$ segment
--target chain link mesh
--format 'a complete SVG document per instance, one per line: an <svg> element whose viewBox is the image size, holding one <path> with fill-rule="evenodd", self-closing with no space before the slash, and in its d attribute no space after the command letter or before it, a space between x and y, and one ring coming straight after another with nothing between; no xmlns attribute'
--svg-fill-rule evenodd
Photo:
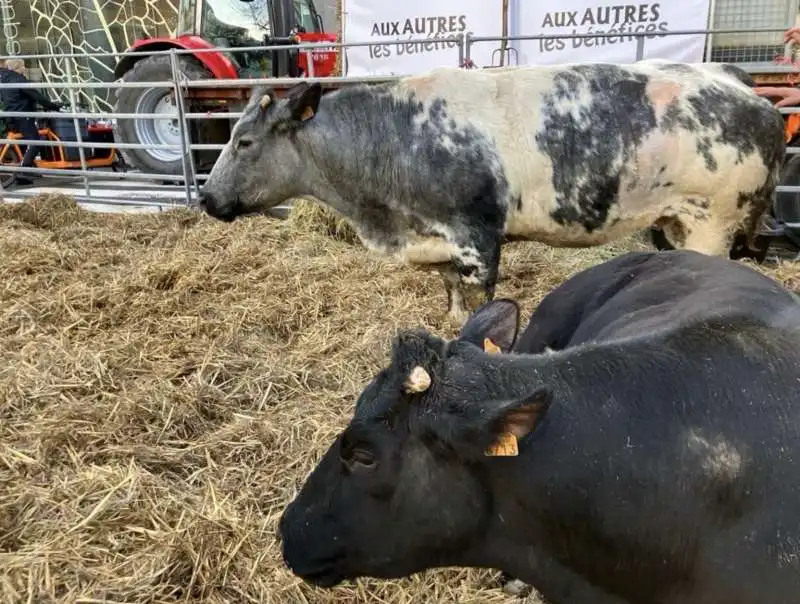
<svg viewBox="0 0 800 604"><path fill-rule="evenodd" d="M711 22L711 29L753 29L776 28L784 29L794 25L799 0L717 0ZM711 42L711 60L717 62L744 63L773 63L776 57L785 53L782 32L767 33L713 34Z"/></svg>

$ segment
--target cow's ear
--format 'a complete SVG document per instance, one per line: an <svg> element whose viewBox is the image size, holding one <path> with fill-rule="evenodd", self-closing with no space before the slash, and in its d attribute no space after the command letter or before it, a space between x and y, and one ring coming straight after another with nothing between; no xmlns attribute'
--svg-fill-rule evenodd
<svg viewBox="0 0 800 604"><path fill-rule="evenodd" d="M298 123L303 123L311 119L316 115L322 95L322 90L321 85L317 82L310 84L302 82L289 89L286 94L287 106L292 121Z"/></svg>
<svg viewBox="0 0 800 604"><path fill-rule="evenodd" d="M459 332L458 340L467 341L491 353L508 352L512 349L517 337L519 327L520 311L519 306L513 299L497 299L485 303L476 309L467 320Z"/></svg>
<svg viewBox="0 0 800 604"><path fill-rule="evenodd" d="M518 441L531 433L550 407L552 396L550 390L546 388L539 388L530 395L526 397L506 403L502 403L489 410L486 431L486 436L490 442L483 452L484 456L515 456L519 454Z"/></svg>
<svg viewBox="0 0 800 604"><path fill-rule="evenodd" d="M474 462L491 457L511 457L519 454L519 441L534 430L548 411L552 398L550 388L540 387L526 396L506 399L496 399L484 401L455 401L447 407L445 413L425 415L425 420L431 422L430 426L440 441L455 451L460 457Z"/></svg>

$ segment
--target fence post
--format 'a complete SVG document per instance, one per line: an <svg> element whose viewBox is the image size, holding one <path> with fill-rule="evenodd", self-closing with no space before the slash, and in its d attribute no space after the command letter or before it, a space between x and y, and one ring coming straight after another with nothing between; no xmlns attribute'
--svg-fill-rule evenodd
<svg viewBox="0 0 800 604"><path fill-rule="evenodd" d="M78 149L83 176L85 192L88 199L91 199L91 193L89 181L88 168L86 160L79 118L73 116L73 122L76 133L77 142L80 145ZM74 114L78 112L75 92L73 85L72 68L71 57L67 57L65 61L66 65L66 73L70 103L70 112ZM65 153L68 152L69 147L64 147Z"/></svg>
<svg viewBox="0 0 800 604"><path fill-rule="evenodd" d="M195 176L192 153L191 152L191 139L187 132L187 122L183 102L182 91L180 85L180 71L176 51L173 47L169 52L172 76L174 86L175 100L178 113L179 126L181 137L182 162L184 181L184 186L187 206L193 206L191 195L191 189L193 183L199 199L199 190ZM192 181L190 184L190 175Z"/></svg>
<svg viewBox="0 0 800 604"><path fill-rule="evenodd" d="M472 43L470 39L470 35L467 31L464 34L464 62L468 64L471 60L471 45Z"/></svg>
<svg viewBox="0 0 800 604"><path fill-rule="evenodd" d="M643 60L644 48L645 40L644 36L641 35L637 37L636 58L636 62Z"/></svg>
<svg viewBox="0 0 800 604"><path fill-rule="evenodd" d="M311 78L315 77L315 68L313 62L313 49L305 48L304 53L306 56L307 61L308 69L307 77Z"/></svg>
<svg viewBox="0 0 800 604"><path fill-rule="evenodd" d="M458 40L457 47L458 45L458 67L464 67L465 63L465 50L466 32L462 32Z"/></svg>

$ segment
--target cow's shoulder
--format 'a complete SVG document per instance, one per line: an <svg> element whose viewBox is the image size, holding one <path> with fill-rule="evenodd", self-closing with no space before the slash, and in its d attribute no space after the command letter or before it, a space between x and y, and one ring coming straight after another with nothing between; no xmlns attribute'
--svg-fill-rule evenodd
<svg viewBox="0 0 800 604"><path fill-rule="evenodd" d="M653 252L632 252L624 254L580 272L561 284L546 295L534 311L515 348L518 352L533 353L540 353L548 349L559 350L573 343L573 337L584 319L603 305L635 278L641 266L651 258Z"/></svg>

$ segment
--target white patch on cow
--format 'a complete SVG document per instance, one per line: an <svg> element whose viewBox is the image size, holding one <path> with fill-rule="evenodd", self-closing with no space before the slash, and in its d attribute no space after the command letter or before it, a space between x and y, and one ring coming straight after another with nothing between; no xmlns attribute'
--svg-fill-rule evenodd
<svg viewBox="0 0 800 604"><path fill-rule="evenodd" d="M451 243L440 237L415 237L408 242L399 252L399 256L403 262L414 264L437 264L450 262L452 258L457 252L458 248L455 244Z"/></svg>
<svg viewBox="0 0 800 604"><path fill-rule="evenodd" d="M481 285L481 278L486 274L486 268L480 258L478 251L473 247L459 247L454 257L463 265L470 267L475 267L475 272L470 275L465 275L461 277L461 281L466 284Z"/></svg>
<svg viewBox="0 0 800 604"><path fill-rule="evenodd" d="M476 268L472 275L462 275L461 280L463 284L480 285L482 277L486 274L487 268L481 260L478 250L471 246L462 246L454 243L456 236L452 229L442 224L432 224L427 227L434 235L421 236L411 231L405 233L403 242L397 249L391 249L383 242L365 238L361 232L357 230L359 236L364 244L369 250L389 255L393 255L403 263L418 265L430 265L446 263L457 260L464 266Z"/></svg>
<svg viewBox="0 0 800 604"><path fill-rule="evenodd" d="M680 84L672 80L659 78L650 80L646 88L645 93L650 101L654 106L657 118L660 118L664 113L669 105L678 99L681 92L681 88Z"/></svg>
<svg viewBox="0 0 800 604"><path fill-rule="evenodd" d="M506 583L503 587L503 592L509 595L518 597L523 595L530 587L524 582L518 579L512 579Z"/></svg>
<svg viewBox="0 0 800 604"><path fill-rule="evenodd" d="M736 448L722 437L711 439L704 436L698 429L691 429L687 435L686 442L689 449L700 456L703 470L712 478L730 481L734 479L740 474L743 464L742 456Z"/></svg>

